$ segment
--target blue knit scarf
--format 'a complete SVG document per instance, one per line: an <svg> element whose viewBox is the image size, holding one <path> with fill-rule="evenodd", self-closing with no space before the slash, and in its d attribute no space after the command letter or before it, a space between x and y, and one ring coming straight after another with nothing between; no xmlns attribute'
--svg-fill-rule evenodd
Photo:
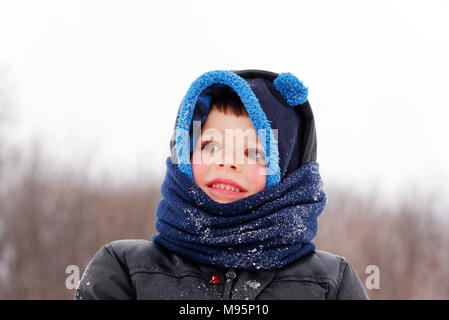
<svg viewBox="0 0 449 320"><path fill-rule="evenodd" d="M267 270L279 268L292 262L314 250L316 245L311 242L317 231L317 219L325 207L327 199L320 176L318 162L312 162L304 165L287 176L276 185L265 189L251 196L229 203L222 204L214 201L187 176L178 169L168 157L166 162L167 173L161 189L163 199L159 202L156 212L156 229L160 234L153 236L153 241L180 255L191 259L199 263L226 268L239 268L253 270L263 269Z"/></svg>

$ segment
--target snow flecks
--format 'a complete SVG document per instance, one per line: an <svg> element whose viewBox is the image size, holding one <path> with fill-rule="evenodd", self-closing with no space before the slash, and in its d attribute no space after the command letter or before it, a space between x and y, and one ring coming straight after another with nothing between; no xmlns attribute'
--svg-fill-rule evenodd
<svg viewBox="0 0 449 320"><path fill-rule="evenodd" d="M245 282L245 290L248 287L252 289L257 290L260 286L261 284L258 282L254 280L249 280Z"/></svg>
<svg viewBox="0 0 449 320"><path fill-rule="evenodd" d="M258 197L249 197L235 205L231 203L226 205L213 203L197 186L186 185L185 189L179 190L179 184L173 183L171 188L167 187L163 191L164 199L171 199L162 208L168 208L167 212L159 211L158 219L164 222L164 231L167 239L172 239L180 246L179 251L185 254L189 254L212 265L229 268L246 268L254 270L264 269L272 269L288 263L290 258L296 258L305 244L313 239L317 228L317 216L325 209L326 195L319 177L318 166L311 164L304 166L298 171L286 177L280 184L269 191L261 191ZM175 245L171 242L171 249Z"/></svg>
<svg viewBox="0 0 449 320"><path fill-rule="evenodd" d="M84 298L83 297L77 289L76 294L76 299L79 300L83 300Z"/></svg>
<svg viewBox="0 0 449 320"><path fill-rule="evenodd" d="M196 189L192 187L192 188L189 189L189 193L192 195L192 199L194 199L196 205L199 207L203 206L203 205L205 201L203 194L202 194Z"/></svg>
<svg viewBox="0 0 449 320"><path fill-rule="evenodd" d="M317 187L314 191L313 196L313 200L315 201L319 201L321 197L323 197L325 195L324 190L324 185L322 180L320 179L318 183Z"/></svg>

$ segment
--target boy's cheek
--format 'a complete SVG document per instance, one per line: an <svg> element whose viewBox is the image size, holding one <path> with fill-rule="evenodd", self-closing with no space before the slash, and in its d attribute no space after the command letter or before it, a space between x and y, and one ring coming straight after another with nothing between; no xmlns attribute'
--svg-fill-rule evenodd
<svg viewBox="0 0 449 320"><path fill-rule="evenodd" d="M199 185L205 183L205 177L209 170L210 165L202 163L197 164L193 163L192 164L192 171L194 178L196 184Z"/></svg>
<svg viewBox="0 0 449 320"><path fill-rule="evenodd" d="M266 185L267 175L266 176L267 172L266 166L256 165L249 165L248 172L248 176L254 189L254 193L256 193L264 189Z"/></svg>

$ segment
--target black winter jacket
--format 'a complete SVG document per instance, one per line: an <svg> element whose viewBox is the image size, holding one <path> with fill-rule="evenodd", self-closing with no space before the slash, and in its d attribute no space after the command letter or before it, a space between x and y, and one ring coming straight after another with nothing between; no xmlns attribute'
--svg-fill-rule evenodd
<svg viewBox="0 0 449 320"><path fill-rule="evenodd" d="M352 265L343 258L324 251L317 250L282 268L268 271L257 271L220 269L200 264L169 251L161 246L146 240L118 240L103 246L96 254L87 267L79 284L75 298L80 300L89 299L107 299L194 300L251 300L255 299L286 300L306 299L310 300L333 299L368 299L367 295Z"/></svg>

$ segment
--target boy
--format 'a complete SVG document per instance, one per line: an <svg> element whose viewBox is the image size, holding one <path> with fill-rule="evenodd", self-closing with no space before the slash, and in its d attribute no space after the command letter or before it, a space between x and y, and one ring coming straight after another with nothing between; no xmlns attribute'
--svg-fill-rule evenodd
<svg viewBox="0 0 449 320"><path fill-rule="evenodd" d="M145 240L119 240L108 244L98 251L87 267L76 294L76 299L367 299L367 295L352 265L342 257L316 250L312 242L317 230L317 218L324 209L327 201L316 161L316 136L312 111L307 99L307 90L298 79L289 73L278 74L260 70L214 71L205 73L192 83L181 104L171 143L171 156L167 161L167 174L161 189L162 197L156 212L156 228L159 234L154 236L152 242Z"/></svg>

